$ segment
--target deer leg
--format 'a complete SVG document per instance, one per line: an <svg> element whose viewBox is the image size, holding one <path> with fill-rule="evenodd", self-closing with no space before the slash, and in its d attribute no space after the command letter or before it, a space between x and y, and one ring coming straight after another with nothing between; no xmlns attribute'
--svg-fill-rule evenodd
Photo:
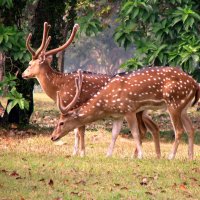
<svg viewBox="0 0 200 200"><path fill-rule="evenodd" d="M191 161L193 158L193 156L194 152L193 154L194 142L194 129L192 125L192 123L189 117L188 117L186 112L183 112L181 117L183 124L184 128L188 135L188 156Z"/></svg>
<svg viewBox="0 0 200 200"><path fill-rule="evenodd" d="M122 126L123 120L121 119L117 119L119 120L115 120L113 123L112 132L112 140L108 149L107 153L107 157L113 156L112 155L115 144L117 138Z"/></svg>
<svg viewBox="0 0 200 200"><path fill-rule="evenodd" d="M181 119L181 112L179 111L171 110L171 111L169 110L170 115L172 124L174 128L175 134L175 141L174 141L171 153L170 153L168 158L171 160L172 158L173 160L175 156L177 151L178 146L180 142L181 135L183 134L184 130L183 125Z"/></svg>
<svg viewBox="0 0 200 200"><path fill-rule="evenodd" d="M74 146L73 155L77 155L79 151L79 141L80 143L80 155L82 158L85 154L85 143L84 138L85 130L85 126L84 126L74 129L75 137L75 142Z"/></svg>
<svg viewBox="0 0 200 200"><path fill-rule="evenodd" d="M80 156L83 157L85 156L85 126L80 127L78 128L80 140Z"/></svg>
<svg viewBox="0 0 200 200"><path fill-rule="evenodd" d="M138 153L137 158L141 159L142 157L143 152L142 154L142 152L141 139L139 131L138 126L137 120L136 113L127 113L125 117L127 121L132 134L136 144L136 146Z"/></svg>
<svg viewBox="0 0 200 200"><path fill-rule="evenodd" d="M79 144L80 136L78 130L78 128L74 129L75 138L75 142L74 146L73 155L77 155L78 154Z"/></svg>
<svg viewBox="0 0 200 200"><path fill-rule="evenodd" d="M143 111L136 113L137 120L138 124L139 133L141 138L140 143L141 141L141 146L142 144L142 140L144 139L147 129L142 118L143 112ZM138 155L137 147L136 149L135 147L134 157L137 157Z"/></svg>
<svg viewBox="0 0 200 200"><path fill-rule="evenodd" d="M158 127L152 120L148 115L144 114L143 115L143 120L145 125L149 130L151 133L153 137L155 148L156 154L158 159L159 157L160 159L161 154L160 149L160 142L159 129Z"/></svg>

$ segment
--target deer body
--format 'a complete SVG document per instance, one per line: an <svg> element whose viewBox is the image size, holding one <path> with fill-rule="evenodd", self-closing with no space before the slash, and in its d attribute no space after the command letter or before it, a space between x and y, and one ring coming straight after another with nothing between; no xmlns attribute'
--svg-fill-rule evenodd
<svg viewBox="0 0 200 200"><path fill-rule="evenodd" d="M38 70L38 74L34 72L29 67L25 70L23 74L23 78L36 78L40 84L44 92L52 99L56 102L57 95L56 91L60 91L62 101L64 105L68 105L72 100L75 95L76 89L75 84L75 80L78 76L78 72L67 73L63 73L57 72L50 67L47 63L43 63ZM83 72L82 91L78 100L75 107L78 107L95 95L100 88L104 86L110 79L109 75L98 74L87 72ZM35 76L30 76L29 72L33 72ZM35 67L35 69L39 66L35 65L37 66L31 66L31 68Z"/></svg>
<svg viewBox="0 0 200 200"><path fill-rule="evenodd" d="M69 104L72 100L75 94L76 89L75 86L75 78L79 76L77 72L69 73L61 73L57 72L50 67L48 63L44 62L43 64L34 66L34 69L27 68L23 75L24 78L36 78L40 84L43 90L50 98L56 102L57 94L56 92L59 91L61 95L62 103L65 106ZM74 107L75 108L79 107L90 99L103 87L109 82L111 77L107 75L91 73L89 72L83 72L82 90L79 98ZM158 159L160 157L159 136L159 132L158 128L153 121L145 115L138 113L137 118L140 122L140 132L143 128L143 139L148 127L153 135L154 139L158 141L155 145L157 155ZM84 123L79 129L75 130L75 139L74 154L78 154L79 139L81 143L81 151L82 157L85 153L84 135L85 129ZM122 125L123 117L120 113L120 117L116 117L117 121L114 121L112 133L113 137L113 141L108 150L107 155L111 156L114 148L115 142L120 131ZM147 119L148 118L149 124L142 122L142 121ZM36 70L39 65L40 69ZM151 127L155 127L152 129ZM30 67L33 68L33 66Z"/></svg>
<svg viewBox="0 0 200 200"><path fill-rule="evenodd" d="M184 130L188 132L189 138L189 158L193 159L193 146L194 130L188 117L186 111L189 106L195 104L198 100L200 96L200 90L198 85L195 80L178 68L168 67L164 67L160 68L147 68L140 71L136 71L125 75L118 75L113 78L108 85L99 91L95 97L89 100L85 105L80 107L69 113L67 113L61 117L57 126L52 135L52 140L55 140L63 136L74 128L106 117L119 118L125 117L136 139L137 150L139 151L139 156L142 155L139 135L138 130L138 124L130 118L136 118L136 113L148 109L153 109L167 108L175 131L175 142L173 146L172 151L169 157L171 159L175 157L177 148L180 141L180 137ZM58 94L59 102L61 100Z"/></svg>
<svg viewBox="0 0 200 200"><path fill-rule="evenodd" d="M72 109L80 106L87 101L97 93L100 88L104 86L110 79L109 75L96 74L85 72L80 77L80 72L68 73L60 73L53 70L50 66L52 59L52 55L57 53L68 47L74 38L79 25L76 24L73 29L70 37L66 43L61 46L57 48L52 50L46 51L51 38L48 34L50 26L46 21L44 25L43 37L41 45L37 51L34 51L30 46L31 33L28 37L26 43L27 48L32 55L32 59L29 63L28 68L23 72L22 77L26 79L27 78L36 78L40 84L44 92L52 99L56 102L57 100L57 92L59 92L61 100L61 104L64 106L71 105L67 107ZM151 131L156 142L155 144L157 156L160 157L159 137L158 133L158 129L155 123L147 116L142 113L138 114L137 119L141 122L139 125L140 130L142 130L144 135L148 127ZM81 143L81 155L85 154L84 134L85 130L85 125L79 126L78 130L75 130L75 139L74 154L78 154L79 139ZM110 146L107 155L111 156L117 136L121 128L122 120L118 120L114 122L112 133L113 136L111 145ZM76 87L75 83L78 78L82 78L79 93L76 93ZM143 123L143 118L148 122L146 127L144 121ZM77 98L73 97L78 94Z"/></svg>

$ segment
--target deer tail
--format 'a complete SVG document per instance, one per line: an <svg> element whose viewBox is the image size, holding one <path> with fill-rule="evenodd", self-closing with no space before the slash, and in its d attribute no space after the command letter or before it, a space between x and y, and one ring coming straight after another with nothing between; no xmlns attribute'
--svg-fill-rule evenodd
<svg viewBox="0 0 200 200"><path fill-rule="evenodd" d="M197 88L194 101L192 104L193 107L196 103L197 103L200 98L200 84L199 86L197 82Z"/></svg>

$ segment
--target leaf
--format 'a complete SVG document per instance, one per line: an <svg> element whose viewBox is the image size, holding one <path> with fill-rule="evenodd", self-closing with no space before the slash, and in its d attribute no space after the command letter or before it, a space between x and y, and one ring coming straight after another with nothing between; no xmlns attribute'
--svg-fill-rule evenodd
<svg viewBox="0 0 200 200"><path fill-rule="evenodd" d="M16 104L17 106L18 101L16 100L14 100L10 102L9 103L7 106L6 110L8 114L9 114L12 109Z"/></svg>
<svg viewBox="0 0 200 200"><path fill-rule="evenodd" d="M51 178L48 183L49 186L50 184L51 188L54 184L53 180Z"/></svg>
<svg viewBox="0 0 200 200"><path fill-rule="evenodd" d="M180 184L179 187L181 190L186 191L187 189L185 185L184 184Z"/></svg>
<svg viewBox="0 0 200 200"><path fill-rule="evenodd" d="M148 195L153 195L153 193L148 191L144 193Z"/></svg>
<svg viewBox="0 0 200 200"><path fill-rule="evenodd" d="M0 35L0 45L2 43L3 39L3 35Z"/></svg>
<svg viewBox="0 0 200 200"><path fill-rule="evenodd" d="M137 16L139 12L139 8L135 8L134 10L131 18L133 19Z"/></svg>
<svg viewBox="0 0 200 200"><path fill-rule="evenodd" d="M74 184L79 184L86 185L86 181L82 180L79 181Z"/></svg>
<svg viewBox="0 0 200 200"><path fill-rule="evenodd" d="M4 169L3 169L1 170L0 171L0 172L5 173L9 172L8 171Z"/></svg>
<svg viewBox="0 0 200 200"><path fill-rule="evenodd" d="M25 106L24 105L24 98L23 98L19 100L18 99L18 103L21 110L23 110Z"/></svg>
<svg viewBox="0 0 200 200"><path fill-rule="evenodd" d="M133 2L129 1L130 2L126 2L123 6L121 10L122 12L126 12L126 11L129 7L133 6Z"/></svg>
<svg viewBox="0 0 200 200"><path fill-rule="evenodd" d="M15 171L14 171L8 175L12 176L19 176L19 174Z"/></svg>
<svg viewBox="0 0 200 200"><path fill-rule="evenodd" d="M129 189L125 186L124 186L119 189L121 190L127 190Z"/></svg>
<svg viewBox="0 0 200 200"><path fill-rule="evenodd" d="M192 55L192 57L194 61L194 62L198 62L199 60L199 56L197 55Z"/></svg>
<svg viewBox="0 0 200 200"><path fill-rule="evenodd" d="M174 18L171 24L172 27L177 23L182 20L179 18Z"/></svg>
<svg viewBox="0 0 200 200"><path fill-rule="evenodd" d="M8 41L8 35L3 35L4 37L5 42L7 43Z"/></svg>
<svg viewBox="0 0 200 200"><path fill-rule="evenodd" d="M134 6L132 4L125 12L126 15L129 15L130 13L134 13L133 8L134 10Z"/></svg>
<svg viewBox="0 0 200 200"><path fill-rule="evenodd" d="M183 24L185 22L188 17L188 14L186 14L182 16L182 18Z"/></svg>
<svg viewBox="0 0 200 200"><path fill-rule="evenodd" d="M74 195L78 195L80 193L78 192L72 192L69 194Z"/></svg>
<svg viewBox="0 0 200 200"><path fill-rule="evenodd" d="M115 32L114 35L114 40L116 41L120 40L118 39L124 34L121 32Z"/></svg>

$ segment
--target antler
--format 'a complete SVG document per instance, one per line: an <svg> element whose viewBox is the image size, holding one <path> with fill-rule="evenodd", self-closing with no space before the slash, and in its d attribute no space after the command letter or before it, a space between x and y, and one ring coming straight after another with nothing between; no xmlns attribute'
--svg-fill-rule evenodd
<svg viewBox="0 0 200 200"><path fill-rule="evenodd" d="M73 107L76 103L80 95L81 90L82 86L82 82L83 80L82 75L82 71L80 70L78 70L78 78L75 78L76 93L72 101L65 107L62 103L60 96L60 91L57 91L57 105L59 109L63 115L66 115L71 108L73 108Z"/></svg>
<svg viewBox="0 0 200 200"><path fill-rule="evenodd" d="M30 41L32 37L32 35L30 32L29 34L26 41L26 46L30 53L31 53L32 57L36 56L35 55L35 51L30 47Z"/></svg>
<svg viewBox="0 0 200 200"><path fill-rule="evenodd" d="M72 31L70 38L66 41L66 43L59 47L55 49L53 49L45 53L46 56L51 55L58 53L58 52L63 50L69 46L73 40L77 31L79 27L79 25L77 24L75 24Z"/></svg>
<svg viewBox="0 0 200 200"><path fill-rule="evenodd" d="M51 37L49 37L47 38L49 30L51 26L46 22L44 23L43 36L42 42L40 46L36 52L31 48L30 43L30 41L32 36L31 32L28 36L26 42L26 46L29 51L34 59L38 58L38 56L42 53L40 52L46 53L43 55L47 56L55 54L61 51L69 46L72 42L79 27L79 25L77 24L74 25L70 38L66 41L66 43L59 47L51 50L47 52L45 52L49 44Z"/></svg>
<svg viewBox="0 0 200 200"><path fill-rule="evenodd" d="M28 36L26 42L26 46L29 51L32 55L32 57L37 58L40 53L45 49L43 48L47 48L48 45L46 45L47 41L49 38L47 40L48 33L51 26L46 22L44 23L43 36L42 42L40 46L36 52L31 48L30 43L30 41L32 36L31 32Z"/></svg>

